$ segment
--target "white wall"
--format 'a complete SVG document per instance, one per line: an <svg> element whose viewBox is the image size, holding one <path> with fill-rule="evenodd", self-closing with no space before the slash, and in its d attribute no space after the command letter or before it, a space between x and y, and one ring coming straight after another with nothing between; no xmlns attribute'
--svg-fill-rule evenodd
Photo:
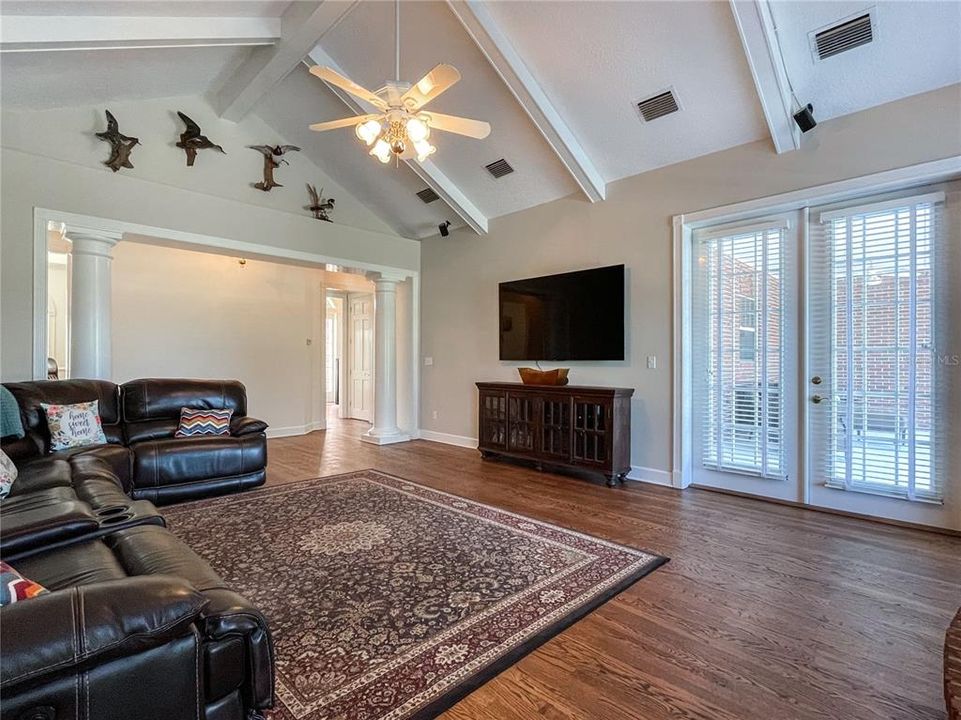
<svg viewBox="0 0 961 720"><path fill-rule="evenodd" d="M475 380L517 380L516 367L526 363L503 363L498 360L497 286L500 281L625 262L628 269L628 350L625 362L572 363L571 383L635 387L632 407L632 462L643 476L662 481L672 468L672 216L961 154L961 84L821 124L812 134L804 137L802 150L778 156L767 141L749 144L629 178L608 186L608 200L593 205L577 195L491 221L489 236L479 238L463 230L422 242L422 356L433 356L433 366L422 368L421 427L432 431L477 438ZM646 355L657 356L657 370L646 369Z"/></svg>
<svg viewBox="0 0 961 720"><path fill-rule="evenodd" d="M324 300L327 287L373 293L373 283L361 276L326 271L322 269L251 259L241 266L239 258L147 243L148 238L133 236L114 247L112 279L112 348L113 380L118 383L141 377L237 378L247 386L249 413L268 422L274 435L298 434L325 427L326 402ZM412 299L407 281L398 296L398 423L407 431L415 429L411 347Z"/></svg>
<svg viewBox="0 0 961 720"><path fill-rule="evenodd" d="M100 162L108 156L109 146L92 136L104 127L103 107L41 111L3 112L0 157L0 291L0 376L5 380L24 380L32 376L33 208L43 208L264 245L342 260L347 264L376 265L415 270L419 268L420 243L393 235L384 223L303 156L294 154L290 165L278 170L278 179L287 186L265 193L249 187L261 175L262 157L244 145L285 142L254 115L235 125L218 119L201 97L110 104L123 132L140 137L143 144L133 154L134 169L113 173ZM194 167L186 168L183 151L173 146L182 128L176 109L191 115L212 139L225 145L228 155L201 150ZM305 179L323 186L337 199L334 224L315 221L302 206L306 204Z"/></svg>
<svg viewBox="0 0 961 720"><path fill-rule="evenodd" d="M124 241L114 248L112 285L113 381L122 382L141 377L237 378L247 386L249 413L268 422L273 432L293 433L323 426L324 403L317 403L311 388L323 389L323 331L318 336L313 314L317 298L323 298L323 270L252 260L241 266L237 258Z"/></svg>

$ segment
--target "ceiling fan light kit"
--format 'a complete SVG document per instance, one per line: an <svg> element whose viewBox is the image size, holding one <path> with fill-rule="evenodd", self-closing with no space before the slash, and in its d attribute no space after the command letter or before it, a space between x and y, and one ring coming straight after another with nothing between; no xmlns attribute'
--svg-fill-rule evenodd
<svg viewBox="0 0 961 720"><path fill-rule="evenodd" d="M471 119L422 111L423 107L459 81L460 73L451 65L439 64L414 85L397 80L387 82L385 87L375 92L371 92L328 67L316 66L310 68L311 73L328 83L372 105L377 111L370 114L313 124L309 129L321 131L354 126L356 137L369 148L369 154L385 165L393 158L423 162L437 150L429 141L432 129L484 140L491 130L489 123ZM400 77L399 44L399 2L396 2L396 76Z"/></svg>

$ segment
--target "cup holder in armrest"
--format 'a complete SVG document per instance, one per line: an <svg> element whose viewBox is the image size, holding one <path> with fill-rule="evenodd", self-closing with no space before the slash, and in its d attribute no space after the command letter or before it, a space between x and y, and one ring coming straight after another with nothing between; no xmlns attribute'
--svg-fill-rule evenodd
<svg viewBox="0 0 961 720"><path fill-rule="evenodd" d="M114 505L96 509L94 512L101 519L116 515L130 512L131 508L127 505Z"/></svg>
<svg viewBox="0 0 961 720"><path fill-rule="evenodd" d="M130 512L125 512L121 514L114 514L103 517L100 518L99 523L101 527L114 525L126 522L130 520L134 517L134 514Z"/></svg>

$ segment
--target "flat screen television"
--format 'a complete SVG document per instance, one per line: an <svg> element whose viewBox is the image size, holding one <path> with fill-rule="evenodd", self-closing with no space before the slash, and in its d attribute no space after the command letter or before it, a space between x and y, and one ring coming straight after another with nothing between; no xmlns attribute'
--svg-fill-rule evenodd
<svg viewBox="0 0 961 720"><path fill-rule="evenodd" d="M599 268L501 283L499 287L500 360L549 361L602 361L625 360L625 265Z"/></svg>

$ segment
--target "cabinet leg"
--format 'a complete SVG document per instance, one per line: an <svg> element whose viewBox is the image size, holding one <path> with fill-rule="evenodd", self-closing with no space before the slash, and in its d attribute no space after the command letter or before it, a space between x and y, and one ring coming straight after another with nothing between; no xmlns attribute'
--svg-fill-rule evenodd
<svg viewBox="0 0 961 720"><path fill-rule="evenodd" d="M605 476L607 480L606 483L608 487L612 488L616 486L619 480L619 476L615 474L609 474Z"/></svg>

